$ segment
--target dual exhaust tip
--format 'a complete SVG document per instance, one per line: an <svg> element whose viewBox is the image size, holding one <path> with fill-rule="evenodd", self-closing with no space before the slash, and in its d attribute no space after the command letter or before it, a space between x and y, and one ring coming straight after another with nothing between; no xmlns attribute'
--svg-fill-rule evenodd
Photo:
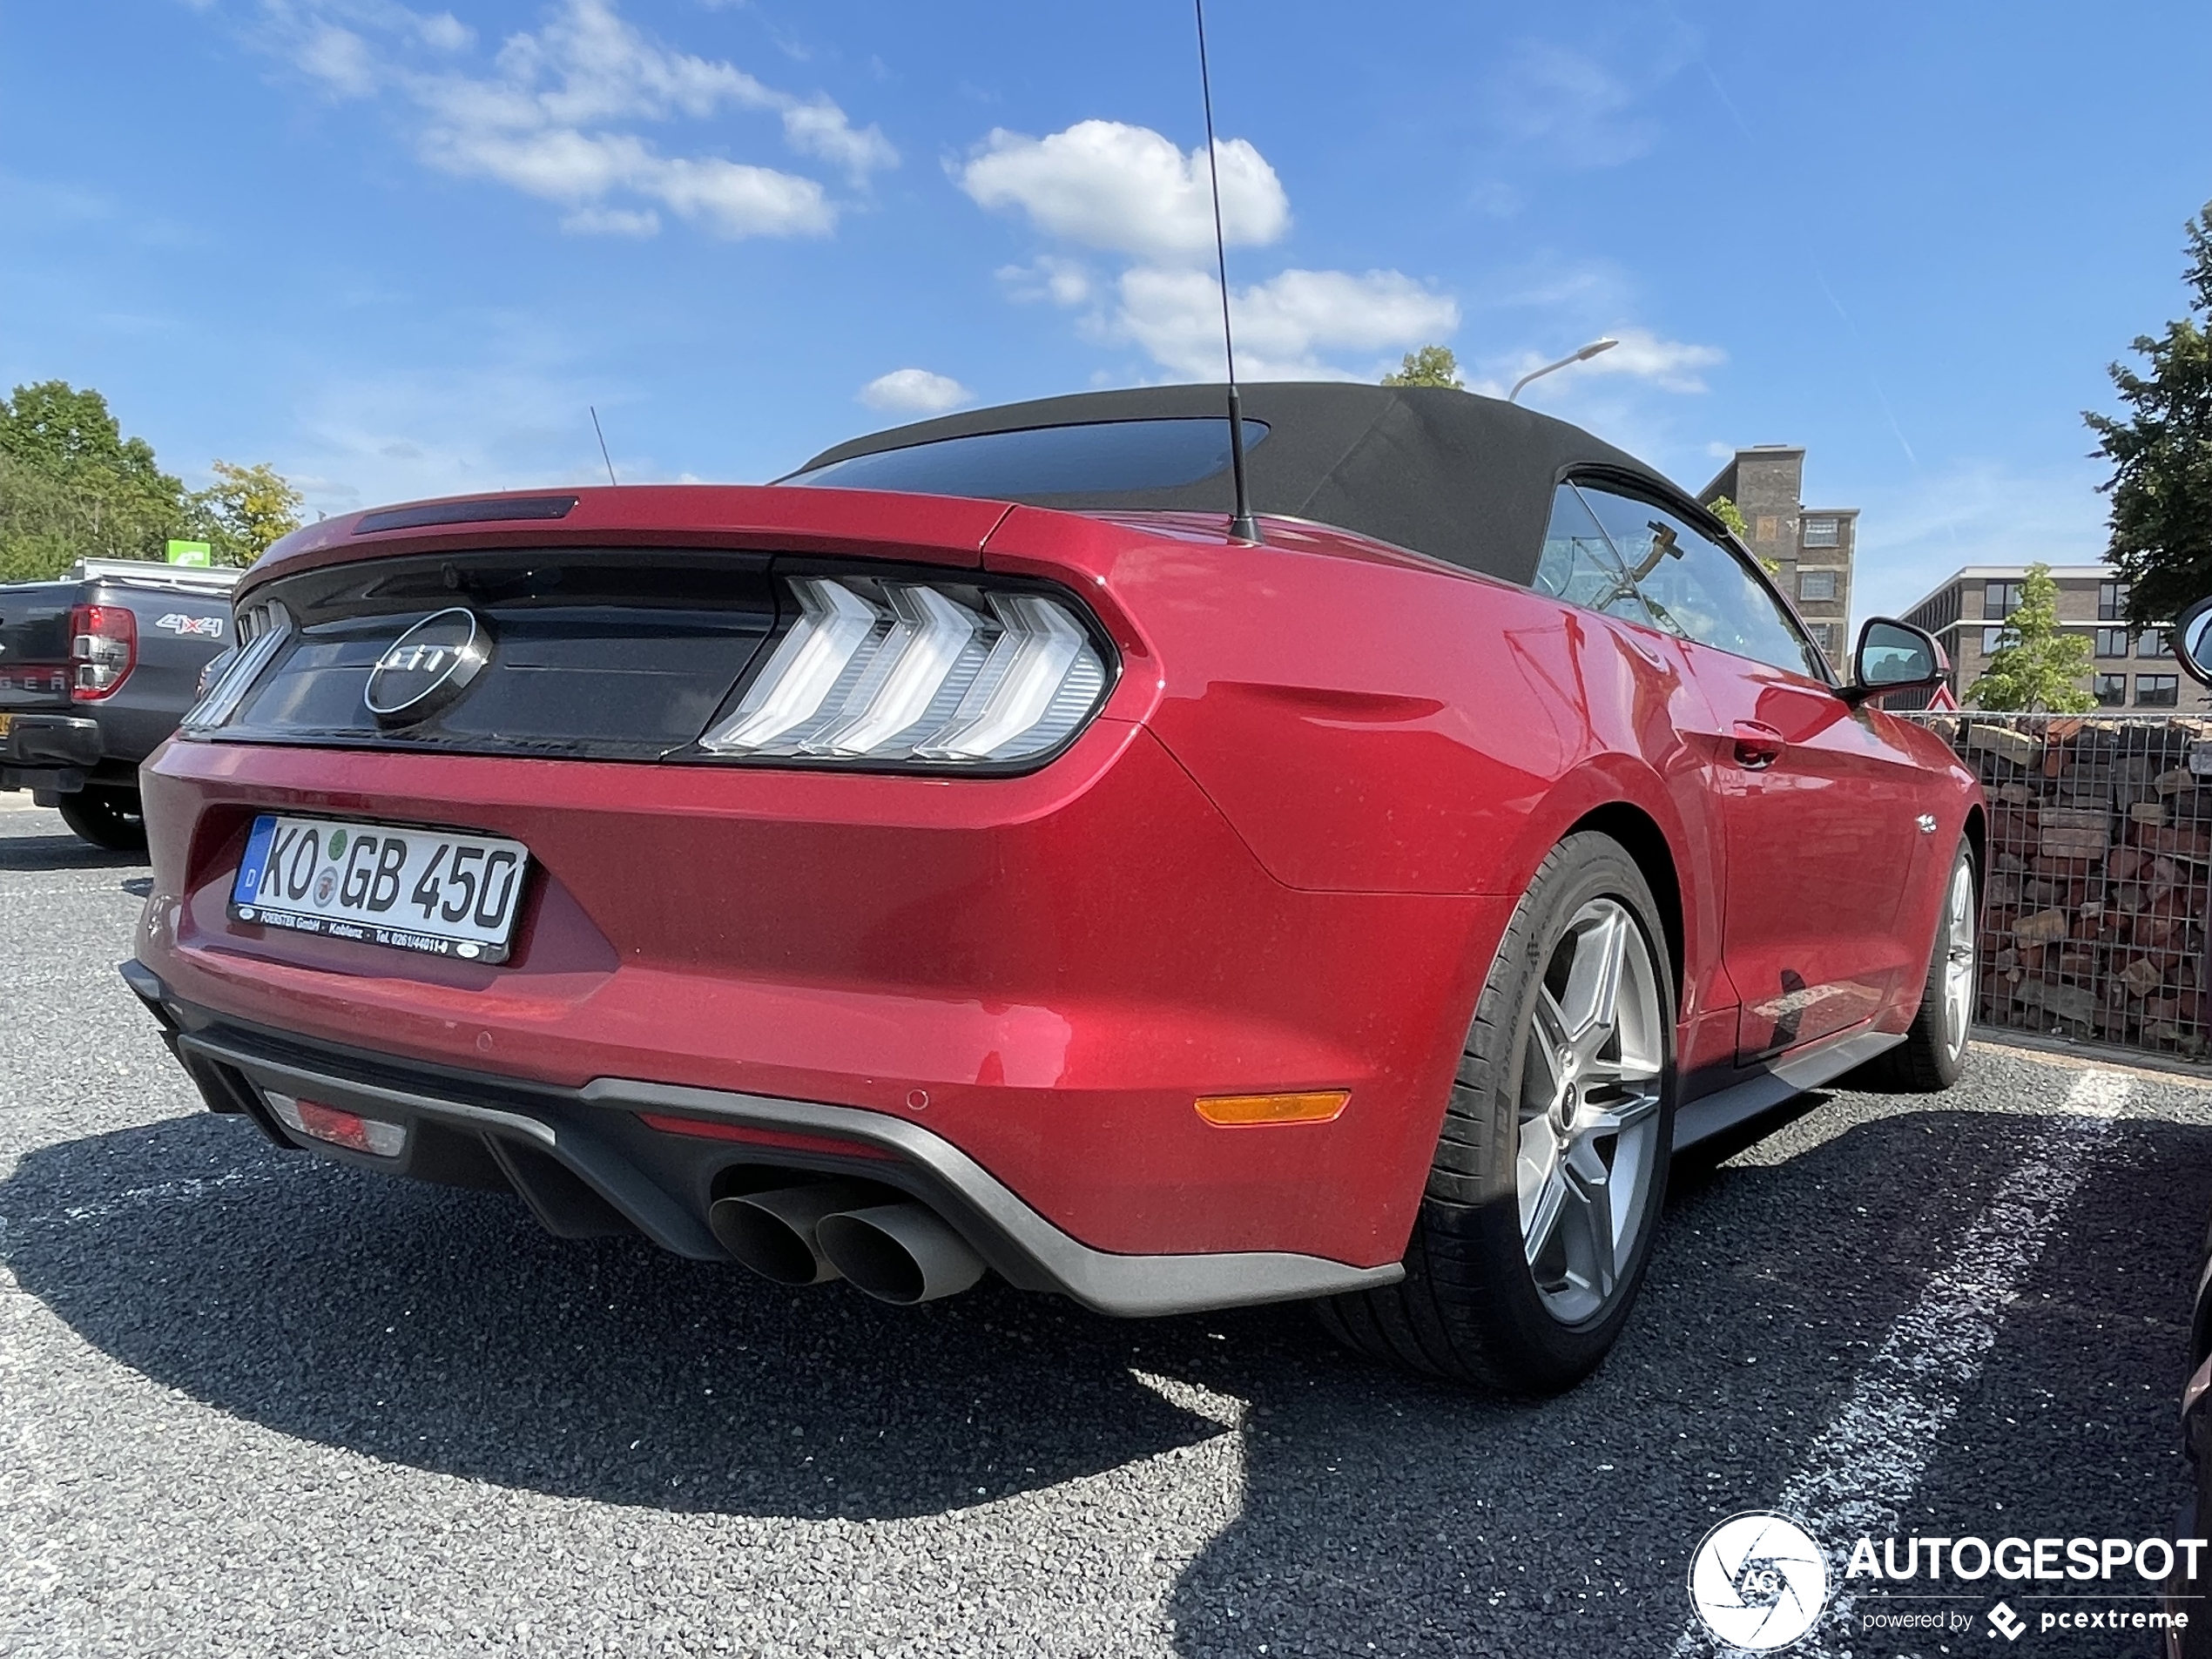
<svg viewBox="0 0 2212 1659"><path fill-rule="evenodd" d="M873 1298L899 1305L914 1305L970 1288L984 1274L985 1264L958 1234L926 1206L909 1201L884 1203L882 1189L866 1183L832 1180L721 1198L709 1211L708 1222L716 1237L739 1263L776 1283L796 1287L844 1278Z"/></svg>

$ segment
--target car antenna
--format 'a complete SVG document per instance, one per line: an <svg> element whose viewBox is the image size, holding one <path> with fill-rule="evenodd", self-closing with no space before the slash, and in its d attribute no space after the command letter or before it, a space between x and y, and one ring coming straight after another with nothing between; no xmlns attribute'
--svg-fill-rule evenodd
<svg viewBox="0 0 2212 1659"><path fill-rule="evenodd" d="M610 479L610 486L619 486L596 410L596 407L587 405Z"/></svg>
<svg viewBox="0 0 2212 1659"><path fill-rule="evenodd" d="M1204 23L1203 0L1194 0L1202 85L1224 328L1230 441L1234 493L1234 513L1229 528L1231 539L1256 544L1261 540L1254 516L1247 479L1241 407L1236 375L1216 143Z"/></svg>

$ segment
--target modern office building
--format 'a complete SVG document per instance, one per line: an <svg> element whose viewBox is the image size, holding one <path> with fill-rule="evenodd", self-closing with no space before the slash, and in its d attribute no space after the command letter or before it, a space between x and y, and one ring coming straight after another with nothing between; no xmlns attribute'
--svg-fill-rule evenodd
<svg viewBox="0 0 2212 1659"><path fill-rule="evenodd" d="M1732 502L1745 520L1750 549L1777 569L1777 581L1793 599L1803 619L1831 662L1844 665L1851 647L1850 631L1851 578L1858 509L1808 509L1802 506L1804 448L1762 444L1741 449L1699 495L1707 504L1723 496Z"/></svg>
<svg viewBox="0 0 2212 1659"><path fill-rule="evenodd" d="M2102 707L2154 710L2212 708L2212 694L2180 673L2162 628L2132 631L2127 623L2128 588L2109 565L2053 566L2050 573L2058 588L2058 613L2062 627L2089 640L2093 666L2079 685ZM2026 565L1976 565L1959 570L1905 614L1904 619L1927 630L1943 644L1951 660L1951 690L1961 704L2001 643L2005 619L2020 604Z"/></svg>

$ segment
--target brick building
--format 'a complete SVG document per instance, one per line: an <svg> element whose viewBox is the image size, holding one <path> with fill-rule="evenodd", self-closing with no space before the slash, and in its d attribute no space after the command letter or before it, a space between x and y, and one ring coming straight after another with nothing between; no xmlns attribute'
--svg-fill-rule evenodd
<svg viewBox="0 0 2212 1659"><path fill-rule="evenodd" d="M2131 630L2126 621L2128 590L2108 565L2052 566L2061 627L2087 638L2092 649L2092 670L2077 684L2103 708L2212 709L2212 694L2182 674L2167 642L2165 629ZM1952 662L1951 689L1961 704L2000 645L2003 622L2020 604L2026 565L1977 565L1956 572L1907 611L1903 618L1927 630L1942 643Z"/></svg>
<svg viewBox="0 0 2212 1659"><path fill-rule="evenodd" d="M1778 568L1776 578L1831 661L1845 666L1852 643L1850 632L1851 575L1858 509L1807 509L1801 504L1804 450L1802 447L1761 445L1741 449L1699 495L1704 503L1726 496L1745 518L1750 550Z"/></svg>

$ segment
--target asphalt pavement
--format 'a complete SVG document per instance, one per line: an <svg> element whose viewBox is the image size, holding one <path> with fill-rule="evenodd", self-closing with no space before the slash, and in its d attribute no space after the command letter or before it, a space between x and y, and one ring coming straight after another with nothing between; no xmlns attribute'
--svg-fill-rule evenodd
<svg viewBox="0 0 2212 1659"><path fill-rule="evenodd" d="M1295 1306L1129 1325L995 1285L921 1310L891 1310L840 1285L798 1293L624 1241L554 1241L509 1197L410 1185L273 1150L242 1120L206 1115L117 975L146 883L143 863L81 846L51 812L0 809L0 1654L1281 1655L1666 1654L1697 1649L1683 1579L1697 1541L1722 1516L1796 1500L1946 1535L2169 1536L2186 1479L2174 1431L2192 1270L2212 1205L2212 1092L2188 1080L1977 1045L1966 1082L1941 1097L1820 1095L1725 1160L1679 1168L1641 1310L1602 1372L1566 1399L1516 1404L1406 1379L1336 1351ZM2009 1647L1979 1626L1958 1638L1814 1638L1834 1653L2151 1654L2149 1637L2033 1634Z"/></svg>

